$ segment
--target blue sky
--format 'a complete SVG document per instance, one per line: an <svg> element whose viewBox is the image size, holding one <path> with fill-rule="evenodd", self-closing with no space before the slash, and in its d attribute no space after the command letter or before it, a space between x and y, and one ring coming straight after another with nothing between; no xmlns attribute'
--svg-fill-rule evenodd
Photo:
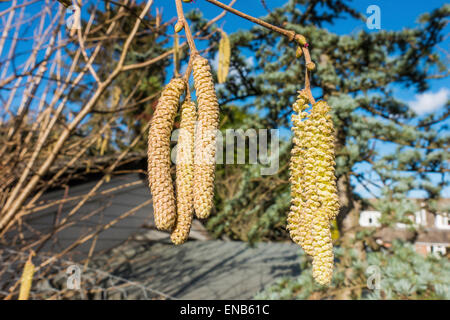
<svg viewBox="0 0 450 320"><path fill-rule="evenodd" d="M420 15L424 13L440 7L446 3L446 1L440 0L430 0L426 1L410 0L359 0L350 2L352 6L358 11L367 15L366 9L371 5L376 5L380 7L381 17L381 30L400 30L404 28L411 28L417 26L416 20ZM450 96L450 77L445 79L435 80L429 80L430 89L427 93L420 95L412 88L395 87L393 89L397 98L409 103L412 108L421 115L438 110ZM338 34L353 34L363 30L370 32L378 32L378 30L369 30L364 23L350 18L337 20L335 24L324 26L331 31ZM263 6L261 0L238 0L233 7L239 10L253 15L258 17L267 15L267 11ZM231 33L241 29L246 29L252 27L253 23L229 13L219 23L227 33ZM203 0L195 0L191 3L184 4L185 12L194 9L198 9L202 11L204 16L208 18L213 18L223 10ZM167 5L171 0L160 1L156 0L152 9L154 13L158 7L164 7L163 14L163 20L167 20L177 15L173 5ZM265 2L269 10L283 5L287 0L266 0ZM449 50L449 41L445 41L441 46L443 50ZM450 28L448 25L446 33L450 33ZM231 1L221 1L228 4ZM249 52L249 60L252 56Z"/></svg>
<svg viewBox="0 0 450 320"><path fill-rule="evenodd" d="M367 8L371 5L376 5L380 7L381 19L381 30L400 30L417 26L417 18L422 14L444 5L447 1L437 0L422 1L390 0L359 0L351 2L353 8L362 13L367 15ZM430 90L420 95L412 88L405 88L398 86L393 88L396 97L408 103L420 115L432 112L439 112L444 104L450 97L450 78L429 81ZM365 23L352 19L338 19L334 25L324 25L331 31L338 34L353 34L363 30L370 32L378 32L378 30L369 30ZM253 23L229 13L219 23L228 34L241 29L246 29L252 27ZM238 0L233 7L239 10L257 17L264 16L268 13L259 0ZM184 5L185 11L196 8L200 9L205 17L212 18L221 12L221 9L203 0L197 0L192 3ZM378 153L383 154L393 153L396 147L394 144L378 142ZM367 164L363 163L357 165L355 169L360 172L365 172L376 181L377 177L371 171ZM283 5L287 0L265 0L269 10ZM166 20L176 15L175 8L165 5L163 19ZM353 181L359 194L364 197L373 197L359 183ZM412 197L423 197L425 193L415 190L408 194ZM450 197L450 188L446 187L442 193L442 197ZM443 43L442 49L449 50L449 41ZM440 177L435 175L430 177L436 184ZM167 3L155 1L156 7ZM374 188L370 188L377 196L380 192ZM228 4L228 1L221 1Z"/></svg>
<svg viewBox="0 0 450 320"><path fill-rule="evenodd" d="M416 26L416 20L421 13L428 12L445 4L444 0L429 0L425 1L411 0L356 0L351 2L352 7L365 14L369 5L376 5L380 7L381 15L381 30L398 30ZM439 112L439 107L450 97L450 78L429 81L430 91L420 95L412 89L397 87L393 88L397 98L410 103L411 107L422 107L416 110L420 113L431 112ZM364 30L371 32L378 32L378 30L369 30L364 23L351 19L340 19L333 25L325 25L329 30L338 34L352 34ZM232 33L240 29L249 29L254 24L232 14L228 13L219 23L228 34ZM267 12L260 0L237 0L234 8L257 17L265 16ZM184 4L185 11L197 8L201 10L206 18L213 18L223 10L203 0L196 0L192 3ZM156 8L163 9L163 22L177 16L173 0L155 0L151 10L152 14L156 14ZM380 143L378 149L381 153L391 153L396 146L387 143ZM272 9L283 5L287 0L266 0L267 8ZM357 191L364 197L371 197L364 189L357 185ZM357 167L358 171L369 171L369 166L362 164ZM441 44L442 50L449 50L449 40ZM443 192L443 197L450 197L450 188L446 188ZM414 191L409 194L414 197L419 197L423 194ZM36 3L33 7L36 13L40 8L40 4ZM8 6L8 3L0 3L0 10ZM83 4L98 2L93 0L89 1L83 0ZM25 51L28 46L23 42L21 46ZM228 4L231 0L221 0ZM248 58L251 59L251 53L248 53ZM422 106L428 106L425 111ZM29 35L32 36L32 28ZM311 45L315 42L311 39ZM446 27L448 32L450 28Z"/></svg>

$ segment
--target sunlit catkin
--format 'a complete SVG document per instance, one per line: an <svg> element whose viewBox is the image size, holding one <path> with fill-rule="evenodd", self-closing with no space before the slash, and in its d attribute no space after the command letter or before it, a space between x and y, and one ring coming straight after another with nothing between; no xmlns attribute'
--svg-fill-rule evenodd
<svg viewBox="0 0 450 320"><path fill-rule="evenodd" d="M301 245L305 252L313 257L313 275L318 284L327 285L331 281L333 269L333 256L330 223L338 214L339 207L334 170L335 165L334 156L334 139L333 124L329 113L330 107L323 101L319 101L312 106L310 115L305 111L308 107L308 98L302 91L293 107L295 112L292 117L294 137L293 141L294 145L291 154L290 173L291 191L292 199L291 210L288 217L288 228L293 241Z"/></svg>
<svg viewBox="0 0 450 320"><path fill-rule="evenodd" d="M181 112L180 132L179 134L177 148L176 179L177 218L175 228L171 235L172 242L177 245L185 242L188 238L193 217L194 211L193 202L194 182L193 178L194 170L194 133L196 117L196 110L195 103L189 100L182 105Z"/></svg>
<svg viewBox="0 0 450 320"><path fill-rule="evenodd" d="M330 106L324 101L320 101L313 105L311 116L317 129L317 135L319 150L316 161L318 163L317 188L318 195L330 221L335 219L339 211L339 205L336 184L335 172L334 135L333 123L330 113Z"/></svg>
<svg viewBox="0 0 450 320"><path fill-rule="evenodd" d="M193 62L193 69L194 83L198 105L198 120L195 135L194 158L194 178L195 182L194 195L194 203L195 213L198 218L207 218L211 211L213 204L215 169L216 133L218 128L219 114L219 107L217 98L215 92L213 80L208 60L198 55Z"/></svg>
<svg viewBox="0 0 450 320"><path fill-rule="evenodd" d="M307 114L305 110L308 106L308 98L300 92L297 101L293 104L294 113L292 117L293 126L292 129L294 134L293 141L294 144L291 152L290 171L291 195L291 205L290 212L288 216L288 227L292 240L303 247L306 253L313 255L311 232L311 228L313 209L307 197L307 188L311 185L305 170L305 163L309 160L305 157L305 153L310 143L311 137L308 133L305 127Z"/></svg>
<svg viewBox="0 0 450 320"><path fill-rule="evenodd" d="M170 151L170 138L174 120L178 107L180 98L185 88L185 81L178 78L171 80L162 93L153 116L148 138L148 172L149 182L153 200L153 208L156 227L161 230L171 230L175 224L176 218L176 209L173 183L170 171L171 164Z"/></svg>
<svg viewBox="0 0 450 320"><path fill-rule="evenodd" d="M35 267L31 260L31 254L24 266L23 272L20 281L20 288L18 300L28 300L32 284L32 281L35 270Z"/></svg>

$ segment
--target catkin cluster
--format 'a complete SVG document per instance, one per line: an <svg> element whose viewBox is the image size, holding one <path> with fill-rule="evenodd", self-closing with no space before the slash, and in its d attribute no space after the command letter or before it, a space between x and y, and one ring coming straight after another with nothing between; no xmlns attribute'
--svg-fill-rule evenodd
<svg viewBox="0 0 450 320"><path fill-rule="evenodd" d="M215 93L214 84L208 60L198 55L193 62L193 73L198 105L198 121L195 136L194 158L195 162L194 169L194 175L196 183L194 190L194 203L195 213L198 218L208 218L213 205L214 188L215 168L216 136L216 132L218 128L219 116L219 104Z"/></svg>
<svg viewBox="0 0 450 320"><path fill-rule="evenodd" d="M293 241L301 245L305 252L313 257L313 275L318 283L325 285L331 282L333 267L333 256L330 223L338 214L339 208L334 170L335 165L334 158L334 143L333 126L330 113L330 107L323 101L319 101L312 106L310 114L306 111L309 101L306 95L301 92L293 106L295 112L292 117L294 138L293 139L294 146L291 152L290 172L291 192L292 201L290 212L288 216L288 228Z"/></svg>
<svg viewBox="0 0 450 320"><path fill-rule="evenodd" d="M213 205L215 167L216 133L219 117L219 108L209 64L207 60L197 55L193 62L194 83L198 104L198 118L195 103L191 101L189 94L181 109L180 133L177 150L176 183L176 197L170 170L171 161L170 156L170 138L180 98L186 87L186 81L178 78L171 80L163 91L154 114L149 132L148 149L148 170L149 182L153 198L155 224L158 229L172 231L171 239L174 244L183 244L188 238L194 212L200 218L208 217Z"/></svg>
<svg viewBox="0 0 450 320"><path fill-rule="evenodd" d="M173 183L170 171L171 162L170 155L170 138L176 113L178 108L179 100L185 89L185 81L178 78L171 80L162 93L153 116L148 138L148 172L149 182L153 200L153 204L155 223L156 227L161 230L171 230L176 222L176 209Z"/></svg>

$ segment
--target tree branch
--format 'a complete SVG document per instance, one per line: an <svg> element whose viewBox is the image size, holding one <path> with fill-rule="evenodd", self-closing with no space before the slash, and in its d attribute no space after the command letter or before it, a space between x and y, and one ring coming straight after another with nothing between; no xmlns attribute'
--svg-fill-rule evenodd
<svg viewBox="0 0 450 320"><path fill-rule="evenodd" d="M287 30L264 21L244 13L233 8L216 0L205 0L211 3L238 16L278 33L288 38L289 41L295 41L300 45L304 55L306 67L305 88L306 92L310 98L311 102L315 103L310 88L310 83L308 74L308 70L310 71L314 70L315 66L310 57L307 40L303 35L299 34L292 30Z"/></svg>
<svg viewBox="0 0 450 320"><path fill-rule="evenodd" d="M195 45L195 43L188 23L186 19L185 18L181 0L175 0L176 7L178 19L178 23L182 23L184 27L185 32L187 41L191 52L191 56L194 56L198 54L198 51Z"/></svg>

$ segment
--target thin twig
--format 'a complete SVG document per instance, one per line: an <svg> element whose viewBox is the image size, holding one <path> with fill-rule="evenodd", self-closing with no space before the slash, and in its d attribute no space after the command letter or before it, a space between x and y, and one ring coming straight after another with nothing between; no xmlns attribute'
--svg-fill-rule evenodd
<svg viewBox="0 0 450 320"><path fill-rule="evenodd" d="M294 41L301 45L305 58L306 68L311 70L314 68L311 61L308 47L309 45L306 40L304 36L295 32L291 30L287 30L264 21L244 13L233 8L216 0L205 0L211 3L238 16L269 29L282 35L288 38L289 41ZM307 76L305 79L305 89L312 98L312 94L310 88L309 79Z"/></svg>
<svg viewBox="0 0 450 320"><path fill-rule="evenodd" d="M126 65L123 67L122 71L127 71L145 67L158 62L166 58L172 54L173 54L174 50L174 48L172 48L159 56L143 62ZM196 32L195 36L196 36L200 35L203 31L207 30L210 26L219 20L224 17L227 12L228 11L224 10L218 15L214 18L209 21L202 29ZM187 42L182 42L179 46L180 51L182 49L186 46ZM232 0L228 6L232 6L236 1L237 0ZM0 85L1 87L1 82Z"/></svg>
<svg viewBox="0 0 450 320"><path fill-rule="evenodd" d="M191 53L192 56L197 55L198 53L189 25L184 15L184 13L181 0L175 0L177 12L178 20L178 22L183 24L186 36L186 39L188 43Z"/></svg>
<svg viewBox="0 0 450 320"><path fill-rule="evenodd" d="M249 15L235 9L227 5L215 0L205 0L221 8L241 17L245 19L260 25L273 31L283 35L287 37L290 41L294 40L297 34L293 31L292 30L288 30L275 26L262 20Z"/></svg>

